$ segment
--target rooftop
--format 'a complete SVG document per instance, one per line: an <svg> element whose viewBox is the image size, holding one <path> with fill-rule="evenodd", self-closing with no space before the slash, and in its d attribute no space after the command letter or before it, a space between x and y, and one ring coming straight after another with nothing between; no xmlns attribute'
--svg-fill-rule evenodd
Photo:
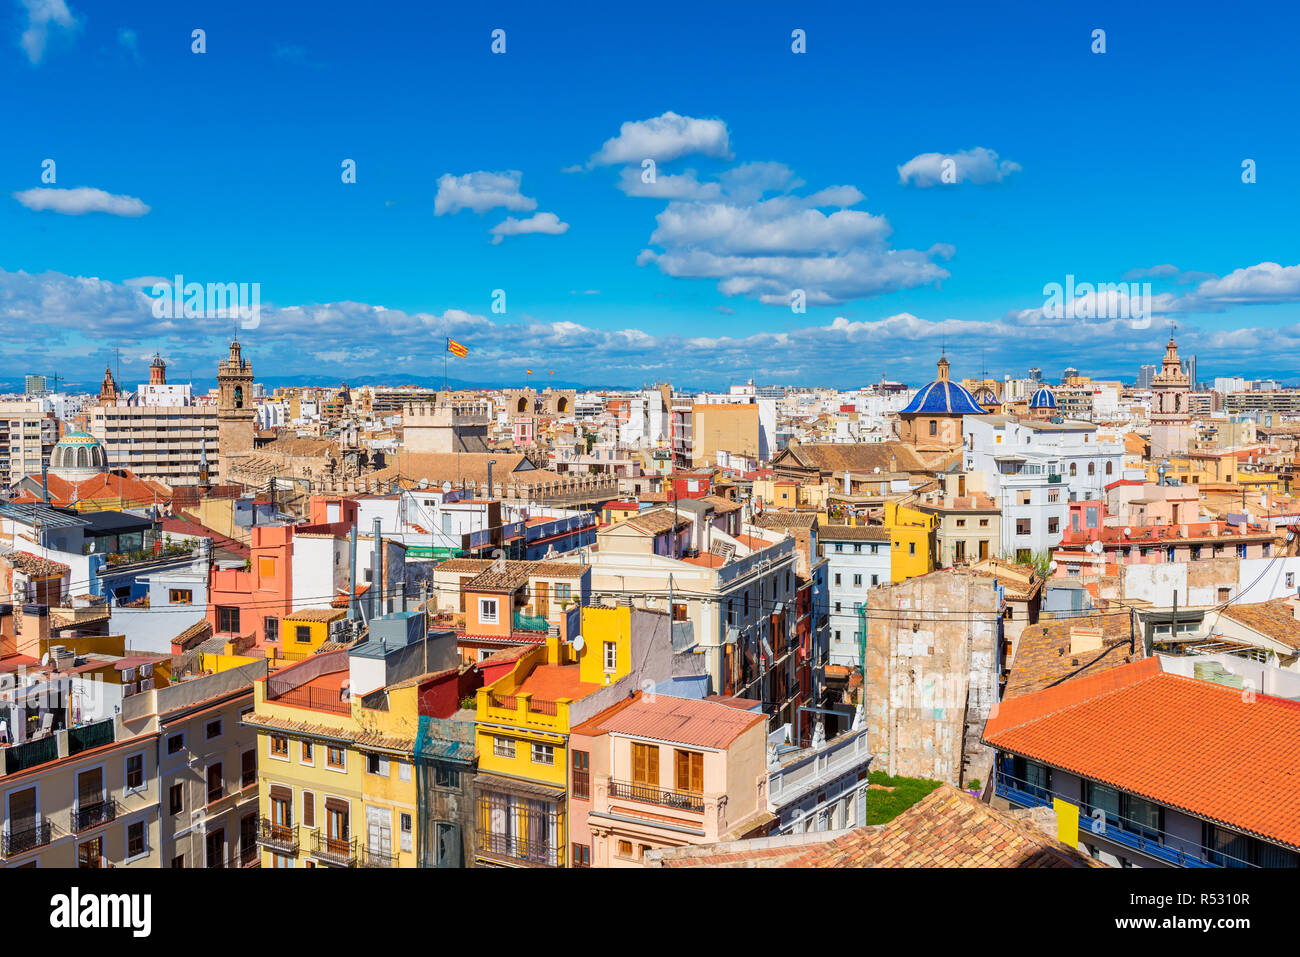
<svg viewBox="0 0 1300 957"><path fill-rule="evenodd" d="M657 695L651 699L639 694L636 700L606 717L598 716L590 722L592 733L613 733L713 749L724 749L749 728L766 720L764 714L713 701L688 699Z"/></svg>

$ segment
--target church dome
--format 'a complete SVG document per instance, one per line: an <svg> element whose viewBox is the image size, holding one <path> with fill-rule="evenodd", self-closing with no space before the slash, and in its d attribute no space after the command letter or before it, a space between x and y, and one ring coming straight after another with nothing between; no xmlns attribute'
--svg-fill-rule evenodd
<svg viewBox="0 0 1300 957"><path fill-rule="evenodd" d="M108 465L104 449L98 440L87 432L73 431L64 435L54 447L50 457L50 471L59 477L73 481L86 479L107 471Z"/></svg>
<svg viewBox="0 0 1300 957"><path fill-rule="evenodd" d="M958 383L951 381L948 376L949 365L945 357L939 361L939 377L918 391L908 406L901 411L898 415L932 414L945 415L986 414L985 409L980 406L970 392Z"/></svg>
<svg viewBox="0 0 1300 957"><path fill-rule="evenodd" d="M974 398L977 403L982 406L999 405L1000 401L991 388L986 386L977 390L974 394Z"/></svg>
<svg viewBox="0 0 1300 957"><path fill-rule="evenodd" d="M1053 392L1044 385L1036 391L1031 398L1029 405L1030 409L1057 409L1057 402Z"/></svg>

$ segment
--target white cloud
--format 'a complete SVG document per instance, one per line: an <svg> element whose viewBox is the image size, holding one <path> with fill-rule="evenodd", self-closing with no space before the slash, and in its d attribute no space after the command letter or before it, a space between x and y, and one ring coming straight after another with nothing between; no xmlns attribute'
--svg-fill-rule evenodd
<svg viewBox="0 0 1300 957"><path fill-rule="evenodd" d="M1224 304L1235 303L1280 303L1300 300L1300 265L1285 266L1272 262L1265 262L1235 270L1223 277L1211 279L1201 283L1194 292L1195 297Z"/></svg>
<svg viewBox="0 0 1300 957"><path fill-rule="evenodd" d="M776 191L785 192L802 187L805 183L787 165L777 162L749 162L737 166L720 174L718 178L729 197L738 202L746 203L758 201L766 193Z"/></svg>
<svg viewBox="0 0 1300 957"><path fill-rule="evenodd" d="M20 44L33 66L39 64L43 59L51 30L58 28L69 31L75 30L79 25L66 4L65 0L20 0L27 14L26 28L21 35Z"/></svg>
<svg viewBox="0 0 1300 957"><path fill-rule="evenodd" d="M715 182L700 183L694 170L687 170L681 174L668 174L656 172L655 181L650 183L643 182L643 170L638 166L627 166L621 172L617 187L628 196L675 200L693 199L698 200L719 199L722 195L722 186Z"/></svg>
<svg viewBox="0 0 1300 957"><path fill-rule="evenodd" d="M1008 160L999 161L997 152L981 147L950 154L933 152L918 155L897 168L901 184L911 184L920 187L928 187L943 184L943 173L946 161L952 161L953 183L968 182L978 185L1001 182L1009 175L1022 169L1019 164Z"/></svg>
<svg viewBox="0 0 1300 957"><path fill-rule="evenodd" d="M510 217L493 227L490 231L493 236L492 245L500 244L505 236L531 234L560 235L568 231L571 225L560 221L556 214L549 212L540 212L527 219L521 220Z"/></svg>
<svg viewBox="0 0 1300 957"><path fill-rule="evenodd" d="M478 171L461 175L445 174L439 177L434 209L435 216L450 215L467 208L479 214L500 206L512 211L530 211L536 208L537 201L523 195L520 191L522 172L509 170L500 172Z"/></svg>
<svg viewBox="0 0 1300 957"><path fill-rule="evenodd" d="M125 28L119 28L117 35L119 44L126 49L138 63L141 59L138 47L138 38L136 33L133 29Z"/></svg>
<svg viewBox="0 0 1300 957"><path fill-rule="evenodd" d="M100 212L123 217L139 217L148 213L151 208L136 197L111 194L99 189L84 187L66 189L62 188L40 187L14 193L13 197L26 207L36 211L48 210L67 215L82 215L94 212Z"/></svg>
<svg viewBox="0 0 1300 957"><path fill-rule="evenodd" d="M662 163L692 153L723 159L731 158L729 135L725 122L715 119L700 119L684 116L669 111L657 117L641 121L628 121L621 125L619 135L608 140L590 159L588 167L608 165L637 164L648 158Z"/></svg>

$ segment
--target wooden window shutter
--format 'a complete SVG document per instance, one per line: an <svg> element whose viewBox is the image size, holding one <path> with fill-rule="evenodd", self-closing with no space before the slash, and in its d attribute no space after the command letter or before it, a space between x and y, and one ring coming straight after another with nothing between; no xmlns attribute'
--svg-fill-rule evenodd
<svg viewBox="0 0 1300 957"><path fill-rule="evenodd" d="M281 785L272 785L269 789L269 796L272 801L281 801L292 802L292 789Z"/></svg>
<svg viewBox="0 0 1300 957"><path fill-rule="evenodd" d="M313 791L303 791L303 812L302 817L304 826L311 827L315 827L315 804Z"/></svg>
<svg viewBox="0 0 1300 957"><path fill-rule="evenodd" d="M325 808L329 811L347 815L349 811L349 805L347 801L331 797L325 799Z"/></svg>

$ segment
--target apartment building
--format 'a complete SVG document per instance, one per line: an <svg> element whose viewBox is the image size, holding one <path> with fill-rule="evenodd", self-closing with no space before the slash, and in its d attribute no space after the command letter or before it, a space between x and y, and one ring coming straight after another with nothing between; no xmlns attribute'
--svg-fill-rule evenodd
<svg viewBox="0 0 1300 957"><path fill-rule="evenodd" d="M253 710L253 683L267 675L267 663L263 660L214 674L192 678L129 696L123 702L122 723L154 741L158 784L158 866L176 868L256 867L261 863L257 845L258 786L256 733L242 724L240 719Z"/></svg>
<svg viewBox="0 0 1300 957"><path fill-rule="evenodd" d="M882 526L825 525L820 529L819 540L827 565L829 628L829 664L856 667L861 664L861 631L859 625L859 610L866 605L870 589L891 583L891 530Z"/></svg>
<svg viewBox="0 0 1300 957"><path fill-rule="evenodd" d="M767 794L769 808L775 817L771 833L790 834L831 831L866 825L866 797L869 786L868 773L872 757L867 746L866 727L852 728L828 741L814 736L813 746L800 748L771 747L769 752Z"/></svg>
<svg viewBox="0 0 1300 957"><path fill-rule="evenodd" d="M216 475L219 448L218 409L217 405L187 403L172 405L115 404L94 406L89 411L89 431L104 447L110 468L129 470L140 479L158 481L171 485L193 485L199 482L200 460L205 456L212 473Z"/></svg>
<svg viewBox="0 0 1300 957"><path fill-rule="evenodd" d="M766 804L765 715L751 709L755 702L694 700L638 692L572 729L575 777L589 773L589 790L581 780L574 789L574 827L585 843L573 842L573 855L579 866L639 867L648 851L742 839L763 829L773 818Z"/></svg>
<svg viewBox="0 0 1300 957"><path fill-rule="evenodd" d="M39 399L0 401L0 486L9 487L29 475L40 475L43 464L49 464L51 454L58 439L58 423L52 411L47 411L47 403Z"/></svg>
<svg viewBox="0 0 1300 957"><path fill-rule="evenodd" d="M1014 807L1054 806L1077 814L1080 850L1113 867L1300 867L1300 827L1292 810L1300 798L1294 768L1294 742L1300 731L1300 676L1222 656L1159 656L1126 664L1002 702L985 726L982 740L996 751L996 794ZM1243 693L1244 679L1250 678L1251 693Z"/></svg>
<svg viewBox="0 0 1300 957"><path fill-rule="evenodd" d="M259 808L257 833L263 868L459 866L474 856L468 790L474 764L472 721L453 721L460 698L472 691L472 673L459 668L452 634L425 632L423 613L399 613L372 621L369 640L344 650L317 653L254 684L254 709L242 721L256 732Z"/></svg>

